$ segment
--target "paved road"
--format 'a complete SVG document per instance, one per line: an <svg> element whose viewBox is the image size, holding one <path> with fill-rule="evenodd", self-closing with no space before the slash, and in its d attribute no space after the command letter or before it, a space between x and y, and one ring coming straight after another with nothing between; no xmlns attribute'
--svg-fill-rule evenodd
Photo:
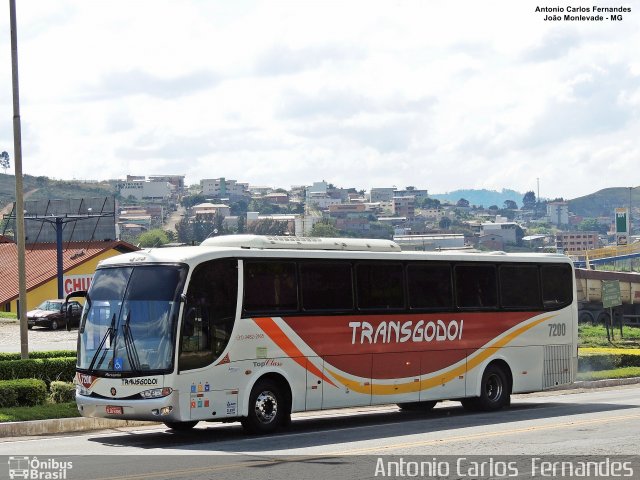
<svg viewBox="0 0 640 480"><path fill-rule="evenodd" d="M401 457L426 462L454 462L462 456L488 461L501 455L519 455L504 461L531 462L531 456L549 456L553 460L578 460L586 455L605 455L618 462L616 455L633 456L634 479L640 477L640 461L637 456L640 433L640 385L592 390L555 392L515 396L511 409L494 413L467 413L454 402L445 402L428 414L404 413L391 406L294 415L292 426L281 434L264 437L246 437L237 424L201 424L192 432L177 434L160 427L152 427L42 438L0 439L0 455L37 455L41 458L54 457L76 462L76 474L92 473L94 479L125 478L136 475L140 478L314 478L373 478L379 457L390 461ZM91 455L87 457L69 456L70 452ZM109 461L109 455L117 455L117 461ZM455 476L440 475L445 478L460 478Z"/></svg>
<svg viewBox="0 0 640 480"><path fill-rule="evenodd" d="M29 351L62 350L76 350L77 346L77 328L68 332L64 329L55 331L39 327L35 327L28 331L28 339ZM21 348L20 331L18 321L8 321L0 320L0 352L20 352Z"/></svg>

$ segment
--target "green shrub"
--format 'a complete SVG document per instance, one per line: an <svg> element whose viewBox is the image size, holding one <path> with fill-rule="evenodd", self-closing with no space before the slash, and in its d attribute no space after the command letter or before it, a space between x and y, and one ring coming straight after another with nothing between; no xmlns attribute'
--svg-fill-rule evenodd
<svg viewBox="0 0 640 480"><path fill-rule="evenodd" d="M32 406L45 404L47 396L47 389L44 381L37 379L19 379L17 380L0 380L0 407Z"/></svg>
<svg viewBox="0 0 640 480"><path fill-rule="evenodd" d="M76 357L65 357L63 358L49 358L20 360L0 361L0 380L9 380L25 378L34 378L44 380L47 385L56 380L71 382L75 375Z"/></svg>
<svg viewBox="0 0 640 480"><path fill-rule="evenodd" d="M75 350L58 350L54 351L41 351L29 352L29 359L44 358L53 358L70 357L74 357L77 355ZM0 361L17 360L21 359L21 353L10 353L0 352Z"/></svg>
<svg viewBox="0 0 640 480"><path fill-rule="evenodd" d="M640 367L640 355L620 354L596 354L590 355L580 356L578 360L578 372L584 372L606 370L628 367Z"/></svg>
<svg viewBox="0 0 640 480"><path fill-rule="evenodd" d="M50 386L51 395L50 396L51 400L55 403L64 403L71 402L75 401L75 385L69 382L53 381Z"/></svg>

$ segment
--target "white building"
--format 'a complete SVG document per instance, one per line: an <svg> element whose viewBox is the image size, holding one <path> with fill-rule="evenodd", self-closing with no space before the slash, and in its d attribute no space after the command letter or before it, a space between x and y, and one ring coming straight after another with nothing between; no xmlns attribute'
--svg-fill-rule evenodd
<svg viewBox="0 0 640 480"><path fill-rule="evenodd" d="M249 183L240 183L235 180L229 180L222 177L215 179L204 179L200 181L203 195L209 197L235 199L249 196Z"/></svg>
<svg viewBox="0 0 640 480"><path fill-rule="evenodd" d="M549 222L556 225L569 225L569 208L567 202L551 202L547 204L547 215L549 218Z"/></svg>
<svg viewBox="0 0 640 480"><path fill-rule="evenodd" d="M138 200L147 199L160 199L162 200L170 197L175 187L168 182L164 181L152 181L141 179L129 179L117 185L121 196L125 198L132 197Z"/></svg>
<svg viewBox="0 0 640 480"><path fill-rule="evenodd" d="M381 202L392 203L394 195L395 188L391 187L382 187L380 188L372 188L370 192L370 200L372 203L377 202Z"/></svg>
<svg viewBox="0 0 640 480"><path fill-rule="evenodd" d="M481 236L490 235L497 235L501 237L505 244L517 244L517 237L516 233L519 226L514 222L509 222L491 223L481 223Z"/></svg>
<svg viewBox="0 0 640 480"><path fill-rule="evenodd" d="M230 216L230 207L224 204L201 203L192 207L192 211L195 216L214 216L218 215L224 217Z"/></svg>

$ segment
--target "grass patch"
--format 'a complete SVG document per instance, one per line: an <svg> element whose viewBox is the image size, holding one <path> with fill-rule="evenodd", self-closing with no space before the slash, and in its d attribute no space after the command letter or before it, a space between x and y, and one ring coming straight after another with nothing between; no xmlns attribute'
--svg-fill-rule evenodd
<svg viewBox="0 0 640 480"><path fill-rule="evenodd" d="M640 377L640 367L623 367L618 369L583 372L578 373L577 378L578 381L600 380L607 379L612 379L636 377Z"/></svg>
<svg viewBox="0 0 640 480"><path fill-rule="evenodd" d="M7 312L0 312L0 319L7 320L16 320L17 322L17 317L15 313Z"/></svg>
<svg viewBox="0 0 640 480"><path fill-rule="evenodd" d="M604 347L627 348L640 348L640 328L631 326L623 326L622 339L620 336L620 330L617 325L614 329L614 340L610 342L607 339L606 328L602 325L598 325L582 324L578 326L579 332L579 347Z"/></svg>
<svg viewBox="0 0 640 480"><path fill-rule="evenodd" d="M19 407L3 408L0 412L0 422L10 422L49 419L66 418L71 418L80 416L75 402L57 404L49 403L48 404L30 407Z"/></svg>

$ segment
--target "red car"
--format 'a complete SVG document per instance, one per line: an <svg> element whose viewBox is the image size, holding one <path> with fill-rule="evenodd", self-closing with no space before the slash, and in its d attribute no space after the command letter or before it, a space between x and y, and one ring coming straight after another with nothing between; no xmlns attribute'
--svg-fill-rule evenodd
<svg viewBox="0 0 640 480"><path fill-rule="evenodd" d="M69 322L69 326L78 326L83 306L78 301L71 301L65 304L65 299L57 299L53 300L47 300L43 302L35 309L27 312L28 330L35 326L40 326L47 327L53 330L66 326L65 313L65 305L67 305Z"/></svg>

